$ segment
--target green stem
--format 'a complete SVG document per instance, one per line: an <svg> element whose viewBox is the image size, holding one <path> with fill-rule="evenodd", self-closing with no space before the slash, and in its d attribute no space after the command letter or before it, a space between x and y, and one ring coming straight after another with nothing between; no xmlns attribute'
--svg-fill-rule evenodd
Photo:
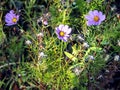
<svg viewBox="0 0 120 90"><path fill-rule="evenodd" d="M66 8L63 13L63 18L62 23L64 24L66 16Z"/></svg>

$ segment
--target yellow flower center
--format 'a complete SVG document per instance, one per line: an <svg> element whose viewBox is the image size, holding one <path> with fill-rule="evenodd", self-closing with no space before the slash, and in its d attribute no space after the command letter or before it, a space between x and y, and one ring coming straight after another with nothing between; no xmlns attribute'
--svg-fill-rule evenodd
<svg viewBox="0 0 120 90"><path fill-rule="evenodd" d="M13 18L12 21L14 23L18 22L17 21L17 18Z"/></svg>
<svg viewBox="0 0 120 90"><path fill-rule="evenodd" d="M62 31L60 31L59 35L63 37L65 33Z"/></svg>
<svg viewBox="0 0 120 90"><path fill-rule="evenodd" d="M99 17L98 16L94 16L94 21L97 22L99 21Z"/></svg>

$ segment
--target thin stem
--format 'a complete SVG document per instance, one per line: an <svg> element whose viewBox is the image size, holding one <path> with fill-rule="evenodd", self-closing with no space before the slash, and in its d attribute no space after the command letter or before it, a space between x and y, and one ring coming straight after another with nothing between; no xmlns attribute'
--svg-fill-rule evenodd
<svg viewBox="0 0 120 90"><path fill-rule="evenodd" d="M66 8L63 13L63 18L62 23L64 24L66 16Z"/></svg>
<svg viewBox="0 0 120 90"><path fill-rule="evenodd" d="M11 65L21 64L18 62L14 63L16 62L12 63L5 64L1 66L0 67L1 70L3 68Z"/></svg>

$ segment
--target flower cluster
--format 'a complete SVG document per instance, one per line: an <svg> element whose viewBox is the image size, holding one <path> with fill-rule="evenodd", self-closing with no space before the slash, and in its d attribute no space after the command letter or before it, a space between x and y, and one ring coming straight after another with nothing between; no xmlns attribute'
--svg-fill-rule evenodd
<svg viewBox="0 0 120 90"><path fill-rule="evenodd" d="M105 15L103 15L101 11L93 10L95 11L91 11L88 13L89 14L84 17L87 19L87 24L88 26L95 25L100 25L102 21L106 20L105 19ZM72 29L68 27L70 26L61 24L60 26L59 24L59 26L54 29L56 29L56 33L59 39L64 41L65 43L67 41L70 36L69 34L71 33ZM9 26L17 24L17 23L19 19L19 15L15 14L13 10L9 10L11 11L5 15L5 21L7 26ZM47 21L43 21L43 24L46 25L49 23Z"/></svg>
<svg viewBox="0 0 120 90"><path fill-rule="evenodd" d="M95 25L100 25L101 23L101 22L105 20L105 15L102 15L104 14L100 11L94 10L95 11L91 11L88 13L89 14L84 17L87 19L87 24L88 26ZM56 33L59 39L60 39L66 42L68 39L70 35L69 35L71 32L71 27L70 29L68 25L61 25L63 24L59 25L60 26L56 27Z"/></svg>

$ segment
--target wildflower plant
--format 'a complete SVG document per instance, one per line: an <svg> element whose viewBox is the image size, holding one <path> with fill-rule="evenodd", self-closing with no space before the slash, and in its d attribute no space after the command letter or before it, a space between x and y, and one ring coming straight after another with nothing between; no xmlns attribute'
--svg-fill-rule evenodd
<svg viewBox="0 0 120 90"><path fill-rule="evenodd" d="M1 11L4 14L0 15L0 31L2 31L0 34L0 41L2 41L0 44L1 49L0 50L0 89L7 90L5 89L16 90L22 89L41 90L81 90L98 89L98 83L99 83L96 79L96 77L101 70L105 67L107 62L112 62L108 59L112 56L109 55L114 55L113 61L118 64L120 57L119 53L120 51L120 47L119 43L118 43L120 39L119 34L120 24L119 20L115 16L116 14L111 17L111 11L106 9L106 3L104 6L104 0L39 0L30 0L30 3L26 0L16 1L10 0L10 5L6 6L5 0L1 5L2 6ZM104 58L108 55L110 56L106 61ZM9 12L7 13L5 12L6 8ZM15 25L19 22L19 26ZM15 13L16 10L19 14ZM6 26L11 26L10 28Z"/></svg>

